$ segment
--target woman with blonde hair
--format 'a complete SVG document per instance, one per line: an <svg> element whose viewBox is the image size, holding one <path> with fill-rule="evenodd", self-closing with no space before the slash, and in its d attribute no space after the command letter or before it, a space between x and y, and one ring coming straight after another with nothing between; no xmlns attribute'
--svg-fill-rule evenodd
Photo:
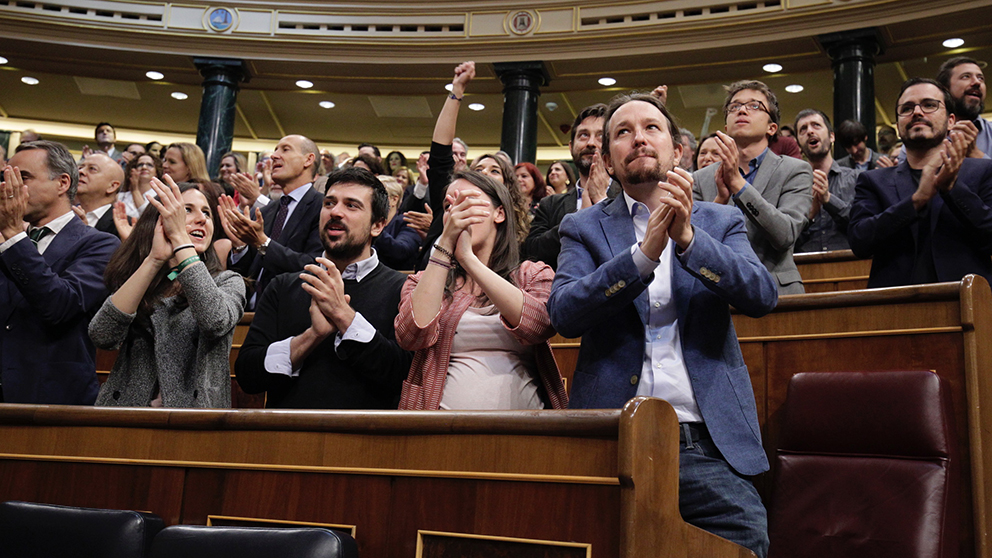
<svg viewBox="0 0 992 558"><path fill-rule="evenodd" d="M203 151L195 144L182 142L170 144L166 149L163 158L163 173L172 177L175 182L189 182L204 183L211 182L207 168Z"/></svg>

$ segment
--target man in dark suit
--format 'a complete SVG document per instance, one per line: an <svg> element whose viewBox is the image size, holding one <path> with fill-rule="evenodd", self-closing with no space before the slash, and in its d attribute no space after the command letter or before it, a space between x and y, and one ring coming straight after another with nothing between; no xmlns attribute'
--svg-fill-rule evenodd
<svg viewBox="0 0 992 558"><path fill-rule="evenodd" d="M846 120L838 124L836 138L841 148L849 154L837 160L838 166L850 168L860 172L893 166L895 162L884 154L880 154L867 147L867 130L863 124L855 120Z"/></svg>
<svg viewBox="0 0 992 558"><path fill-rule="evenodd" d="M992 281L992 160L968 158L978 132L971 122L956 123L954 115L947 111L952 102L948 91L936 81L913 77L904 84L896 106L898 130L905 146L906 160L897 166L863 173L858 177L848 233L852 249L859 258L873 258L868 287L878 287L960 280L967 273L979 274Z"/></svg>
<svg viewBox="0 0 992 558"><path fill-rule="evenodd" d="M250 296L249 309L254 308L258 298L270 280L281 273L299 271L321 253L318 225L322 196L311 186L319 168L320 154L313 140L300 135L289 135L280 140L271 156L273 183L282 187L283 196L269 203L251 218L249 209L239 212L233 200L226 196L222 196L222 223L235 245L231 252L229 268L257 281L256 293Z"/></svg>
<svg viewBox="0 0 992 558"><path fill-rule="evenodd" d="M682 152L678 130L664 106L653 96L637 95L615 98L606 114L607 133L603 145L603 161L624 192L613 200L565 217L561 225L562 251L548 306L552 323L562 336L583 337L569 402L572 408L617 408L636 395L660 397L672 404L681 424L679 509L687 522L743 545L764 557L768 544L766 514L756 490L746 477L769 469L762 445L753 393L730 316L729 304L748 315L759 316L773 310L777 300L776 282L751 250L741 212L728 206L692 201L692 175L676 166Z"/></svg>
<svg viewBox="0 0 992 558"><path fill-rule="evenodd" d="M73 207L74 211L90 226L99 231L119 236L113 217L113 204L116 200L117 193L124 180L124 172L121 166L103 152L94 152L81 161L78 168L79 178L76 199L79 205Z"/></svg>
<svg viewBox="0 0 992 558"><path fill-rule="evenodd" d="M782 157L769 150L769 138L777 132L780 115L776 95L761 81L740 81L731 85L725 101L726 133L717 132L721 161L694 172L694 200L736 205L746 215L748 237L756 255L777 280L780 294L803 294L804 290L801 277L793 259L793 248L807 222L812 200L813 173L809 163L790 157Z"/></svg>
<svg viewBox="0 0 992 558"><path fill-rule="evenodd" d="M49 404L93 404L99 387L95 372L95 349L87 333L89 321L108 295L102 278L105 268L119 241L114 237L85 226L71 209L78 177L75 161L65 146L54 142L37 141L20 144L3 171L3 181L0 185L0 342L1 400L7 402ZM23 227L25 220L30 226L27 232Z"/></svg>
<svg viewBox="0 0 992 558"><path fill-rule="evenodd" d="M320 216L320 236L325 256L316 261L321 265L307 265L305 274L287 273L276 277L261 299L234 368L239 384L248 393L268 392L267 407L283 408L395 409L412 360L412 354L399 348L394 339L393 323L398 311L400 292L406 276L380 263L371 244L386 224L389 197L380 181L364 168L345 168L330 174Z"/></svg>
<svg viewBox="0 0 992 558"><path fill-rule="evenodd" d="M529 233L522 247L523 256L527 259L545 262L553 268L557 267L560 248L559 225L565 215L595 204L607 197L610 181L600 157L603 121L606 106L600 103L586 107L580 112L572 126L569 148L580 177L574 188L562 194L543 197L535 212Z"/></svg>

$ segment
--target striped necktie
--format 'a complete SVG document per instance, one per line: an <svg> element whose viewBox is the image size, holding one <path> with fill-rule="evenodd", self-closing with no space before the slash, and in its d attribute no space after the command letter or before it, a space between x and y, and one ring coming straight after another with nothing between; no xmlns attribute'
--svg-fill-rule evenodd
<svg viewBox="0 0 992 558"><path fill-rule="evenodd" d="M41 227L32 229L29 233L29 237L33 243L37 246L42 238L53 231L46 226Z"/></svg>

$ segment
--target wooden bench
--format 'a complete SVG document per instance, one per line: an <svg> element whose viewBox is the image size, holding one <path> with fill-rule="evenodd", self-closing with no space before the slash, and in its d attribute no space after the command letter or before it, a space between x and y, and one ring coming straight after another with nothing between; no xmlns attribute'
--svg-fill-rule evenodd
<svg viewBox="0 0 992 558"><path fill-rule="evenodd" d="M858 259L851 250L833 251L794 254L794 259L801 276L807 293L854 290L866 288L871 266L871 259Z"/></svg>
<svg viewBox="0 0 992 558"><path fill-rule="evenodd" d="M753 553L683 522L678 511L678 426L673 408L659 399L636 398L622 410L482 412L345 412L131 409L0 404L0 500L15 499L71 505L152 511L170 524L321 525L353 533L362 556L392 558L456 556L511 556L560 558L726 557L745 558Z"/></svg>

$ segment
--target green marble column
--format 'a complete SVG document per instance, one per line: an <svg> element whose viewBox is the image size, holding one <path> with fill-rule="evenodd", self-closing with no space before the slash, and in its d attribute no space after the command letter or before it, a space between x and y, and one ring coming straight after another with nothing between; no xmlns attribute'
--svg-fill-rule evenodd
<svg viewBox="0 0 992 558"><path fill-rule="evenodd" d="M504 85L504 99L501 140L501 149L509 153L514 163L527 162L534 162L536 158L537 136L538 101L540 94L540 87L550 83L550 77L543 62L494 63L494 70Z"/></svg>
<svg viewBox="0 0 992 558"><path fill-rule="evenodd" d="M821 35L816 38L831 58L834 74L834 92L833 122L835 126L848 119L861 122L868 132L867 146L874 150L876 146L875 128L876 124L874 77L875 57L884 53L884 42L877 28L862 29ZM847 154L841 150L835 156L843 156Z"/></svg>
<svg viewBox="0 0 992 558"><path fill-rule="evenodd" d="M196 142L205 154L207 167L212 179L216 181L220 161L224 153L230 151L233 142L237 95L240 83L249 81L250 77L249 71L242 60L213 58L194 58L194 63L203 77L203 90Z"/></svg>

